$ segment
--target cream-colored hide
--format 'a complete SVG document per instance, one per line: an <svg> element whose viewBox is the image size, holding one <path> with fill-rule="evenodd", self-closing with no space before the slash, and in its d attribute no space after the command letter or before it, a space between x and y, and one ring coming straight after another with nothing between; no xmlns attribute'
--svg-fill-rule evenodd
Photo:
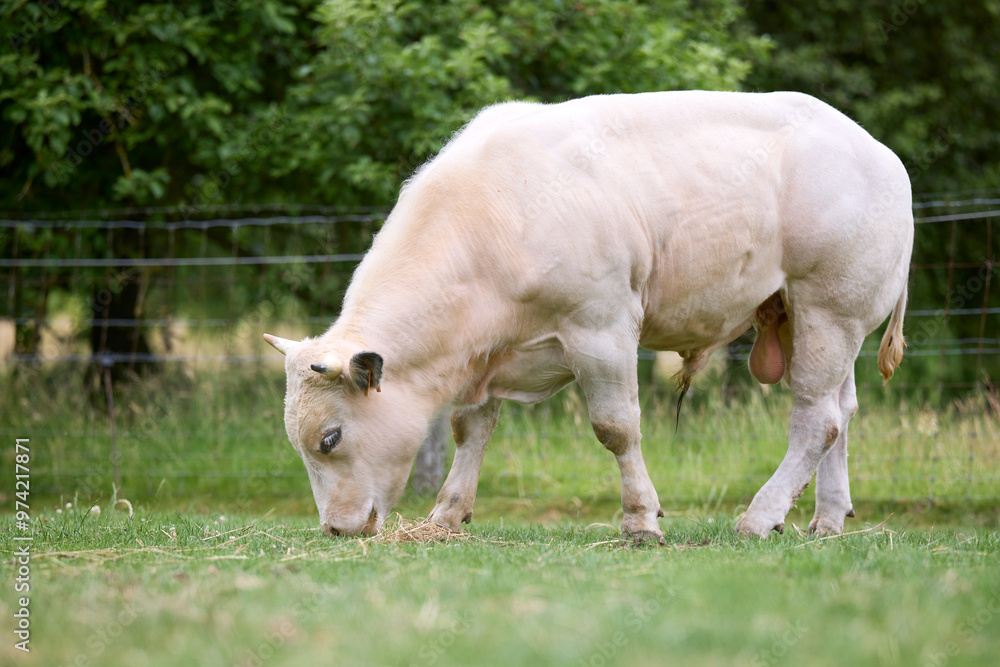
<svg viewBox="0 0 1000 667"><path fill-rule="evenodd" d="M902 322L913 233L910 184L898 158L846 116L812 97L794 93L753 94L691 91L590 97L555 105L510 102L485 109L403 187L397 204L354 276L339 318L323 336L299 342L269 339L286 356L287 386L285 421L288 435L306 465L324 530L332 534L375 533L403 489L414 457L434 416L451 409L457 456L429 518L452 529L471 519L481 464L503 400L538 402L574 380L583 388L596 438L616 456L622 478L623 532L638 538L660 538L660 505L641 454L635 348L677 351L684 360L680 378L687 382L713 351L755 325L759 338L750 357L750 372L763 383L786 379L794 398L787 455L735 526L739 532L761 536L782 528L785 514L816 472L815 532L839 532L852 511L847 472L847 426L856 409L854 363L865 336L893 313L879 353L879 367L887 380L903 354Z"/></svg>

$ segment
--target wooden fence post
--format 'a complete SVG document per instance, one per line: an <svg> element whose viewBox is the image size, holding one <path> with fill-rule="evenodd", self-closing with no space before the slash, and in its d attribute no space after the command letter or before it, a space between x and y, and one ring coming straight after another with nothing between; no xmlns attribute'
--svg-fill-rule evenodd
<svg viewBox="0 0 1000 667"><path fill-rule="evenodd" d="M450 414L446 413L439 416L432 425L427 436L418 453L411 482L412 489L418 494L423 495L435 494L439 489L443 481L444 471L444 458L445 446L448 441L450 433Z"/></svg>

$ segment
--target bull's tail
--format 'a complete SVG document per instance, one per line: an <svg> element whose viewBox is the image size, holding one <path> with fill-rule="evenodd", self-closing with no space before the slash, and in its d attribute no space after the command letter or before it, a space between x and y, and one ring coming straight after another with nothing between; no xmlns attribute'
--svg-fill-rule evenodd
<svg viewBox="0 0 1000 667"><path fill-rule="evenodd" d="M682 368L674 376L679 392L676 408L676 412L675 435L679 428L679 419L683 400L690 387L694 375L707 363L709 358L704 349L695 352L687 351L679 354L683 360Z"/></svg>
<svg viewBox="0 0 1000 667"><path fill-rule="evenodd" d="M878 354L878 366L885 383L891 378L902 359L906 344L903 334L903 326L904 314L908 292L905 284L892 313L887 327L881 342Z"/></svg>

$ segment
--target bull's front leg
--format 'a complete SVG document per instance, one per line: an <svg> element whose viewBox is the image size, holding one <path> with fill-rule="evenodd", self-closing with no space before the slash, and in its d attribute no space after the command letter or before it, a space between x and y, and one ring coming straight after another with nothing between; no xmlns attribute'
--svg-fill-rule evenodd
<svg viewBox="0 0 1000 667"><path fill-rule="evenodd" d="M482 406L454 412L451 417L452 429L456 444L456 452L452 466L439 494L435 506L427 519L455 531L461 530L461 523L471 522L477 487L487 443L498 422L501 399L491 397Z"/></svg>
<svg viewBox="0 0 1000 667"><path fill-rule="evenodd" d="M657 520L663 513L654 487L649 477L641 452L640 411L638 397L636 341L626 343L608 338L592 338L579 342L571 353L575 375L586 397L591 424L598 439L616 457L622 480L621 494L623 510L622 535L640 541L651 540L662 542L663 535Z"/></svg>

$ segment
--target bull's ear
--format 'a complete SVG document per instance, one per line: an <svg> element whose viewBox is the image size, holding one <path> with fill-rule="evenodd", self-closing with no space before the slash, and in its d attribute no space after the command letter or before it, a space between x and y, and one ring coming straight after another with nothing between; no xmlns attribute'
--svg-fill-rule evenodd
<svg viewBox="0 0 1000 667"><path fill-rule="evenodd" d="M360 352L353 356L350 363L350 376L356 385L368 396L370 389L374 388L380 393L380 384L383 373L383 358L375 352Z"/></svg>

